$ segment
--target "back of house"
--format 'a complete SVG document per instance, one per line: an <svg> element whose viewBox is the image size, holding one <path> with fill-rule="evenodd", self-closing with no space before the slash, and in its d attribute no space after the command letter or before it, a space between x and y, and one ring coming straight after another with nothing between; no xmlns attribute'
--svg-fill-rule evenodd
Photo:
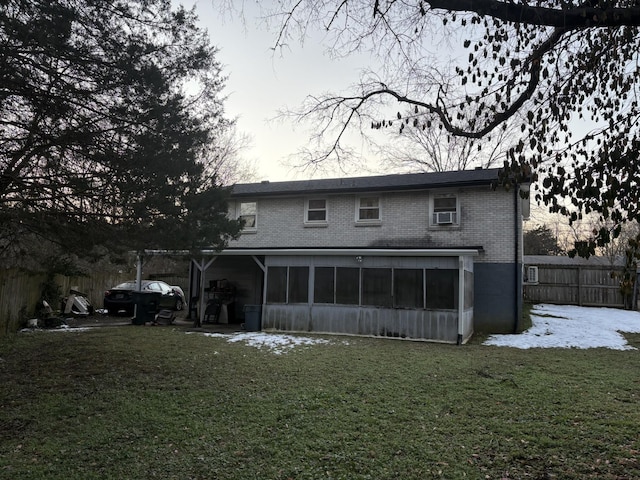
<svg viewBox="0 0 640 480"><path fill-rule="evenodd" d="M232 299L227 295L228 315L241 319L246 305L260 306L261 327L266 330L318 332L406 338L456 343L463 343L477 330L492 332L512 332L518 324L521 315L522 283L522 203L517 189L491 188L498 175L497 168L463 171L245 184L234 185L229 214L244 221L243 233L223 251L208 259L195 260L202 294L215 296L218 284L233 285Z"/></svg>

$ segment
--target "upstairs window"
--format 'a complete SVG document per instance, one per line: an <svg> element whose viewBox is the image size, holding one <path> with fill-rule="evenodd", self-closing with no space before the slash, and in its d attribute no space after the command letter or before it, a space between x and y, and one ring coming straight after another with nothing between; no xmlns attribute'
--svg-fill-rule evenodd
<svg viewBox="0 0 640 480"><path fill-rule="evenodd" d="M306 201L305 222L310 223L314 223L320 224L327 223L327 204L326 199L310 199Z"/></svg>
<svg viewBox="0 0 640 480"><path fill-rule="evenodd" d="M238 209L238 219L243 220L244 222L244 230L255 230L257 227L257 206L256 202L241 202Z"/></svg>
<svg viewBox="0 0 640 480"><path fill-rule="evenodd" d="M356 221L361 222L378 222L381 220L380 203L379 197L359 197L357 203Z"/></svg>
<svg viewBox="0 0 640 480"><path fill-rule="evenodd" d="M441 196L435 196L433 199L432 225L457 225L459 222L459 217L457 197L453 195L443 195Z"/></svg>

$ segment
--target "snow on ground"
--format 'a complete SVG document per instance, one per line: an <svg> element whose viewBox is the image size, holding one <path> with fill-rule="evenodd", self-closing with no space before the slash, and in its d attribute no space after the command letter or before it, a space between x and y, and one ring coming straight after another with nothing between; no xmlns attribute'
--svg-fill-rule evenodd
<svg viewBox="0 0 640 480"><path fill-rule="evenodd" d="M224 334L214 333L202 333L202 335L219 338L225 338L230 343L243 342L247 345L260 349L265 348L275 354L279 355L299 346L306 346L329 343L329 341L324 339L303 337L283 334L278 334L259 332ZM190 334L196 332L186 332Z"/></svg>
<svg viewBox="0 0 640 480"><path fill-rule="evenodd" d="M533 348L607 348L619 350L635 349L628 344L620 332L633 333L640 333L640 312L621 310L617 309L540 304L534 306L531 312L532 327L521 334L511 335L492 335L485 341L483 345L504 346L524 349Z"/></svg>
<svg viewBox="0 0 640 480"><path fill-rule="evenodd" d="M61 325L54 328L47 328L43 329L32 327L24 328L19 331L22 333L31 333L40 331L53 332L72 332L76 333L78 332L89 331L92 327L72 327L68 325Z"/></svg>
<svg viewBox="0 0 640 480"><path fill-rule="evenodd" d="M628 311L617 309L540 304L533 307L531 313L532 327L521 334L497 335L490 335L483 345L511 347L523 349L536 348L607 348L619 350L632 350L621 333L640 333L640 312ZM230 342L243 342L249 346L270 351L275 354L283 354L297 347L331 343L325 339L274 333L256 332L244 332L232 334L200 333L206 336L222 338ZM52 331L82 331L88 328L70 328L66 326ZM25 329L21 331L33 331L33 329Z"/></svg>

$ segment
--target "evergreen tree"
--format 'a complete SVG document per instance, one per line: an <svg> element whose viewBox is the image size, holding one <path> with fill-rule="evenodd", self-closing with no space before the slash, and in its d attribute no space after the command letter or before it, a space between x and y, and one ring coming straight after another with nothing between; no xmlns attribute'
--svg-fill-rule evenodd
<svg viewBox="0 0 640 480"><path fill-rule="evenodd" d="M540 225L534 229L524 232L523 236L524 246L524 255L558 255L564 253L559 245L556 237L548 227L544 225Z"/></svg>
<svg viewBox="0 0 640 480"><path fill-rule="evenodd" d="M240 230L237 222L227 219L226 192L208 166L206 154L232 124L225 118L220 93L225 81L206 33L197 27L195 14L182 8L172 9L170 0L4 0L0 9L0 255L4 258L41 249L43 245L60 245L62 251L86 255L91 252L149 248L220 248Z"/></svg>

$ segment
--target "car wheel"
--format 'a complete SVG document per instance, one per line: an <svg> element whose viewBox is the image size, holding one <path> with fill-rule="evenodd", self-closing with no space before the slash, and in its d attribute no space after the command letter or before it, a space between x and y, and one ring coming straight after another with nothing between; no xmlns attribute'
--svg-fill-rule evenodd
<svg viewBox="0 0 640 480"><path fill-rule="evenodd" d="M182 310L184 305L183 306L183 302L181 299L177 299L175 305L175 310L180 311Z"/></svg>

